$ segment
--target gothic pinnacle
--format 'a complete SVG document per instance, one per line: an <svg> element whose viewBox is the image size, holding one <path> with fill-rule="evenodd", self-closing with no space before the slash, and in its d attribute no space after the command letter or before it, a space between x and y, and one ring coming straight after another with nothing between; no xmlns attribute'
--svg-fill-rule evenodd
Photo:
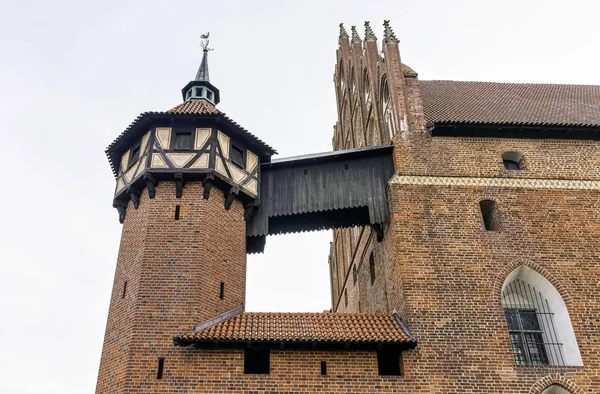
<svg viewBox="0 0 600 394"><path fill-rule="evenodd" d="M390 20L384 20L384 34L383 41L386 43L390 42L393 43L399 43L399 39L396 36L389 24Z"/></svg>
<svg viewBox="0 0 600 394"><path fill-rule="evenodd" d="M342 22L341 24L340 22L339 26L340 30L339 35L339 40L341 41L344 39L348 39L349 37L349 36L345 29Z"/></svg>
<svg viewBox="0 0 600 394"><path fill-rule="evenodd" d="M351 42L354 43L361 43L361 40L356 29L356 26L351 26L351 30L352 38Z"/></svg>
<svg viewBox="0 0 600 394"><path fill-rule="evenodd" d="M365 41L376 41L377 39L372 30L368 21L367 20L364 24L365 28Z"/></svg>

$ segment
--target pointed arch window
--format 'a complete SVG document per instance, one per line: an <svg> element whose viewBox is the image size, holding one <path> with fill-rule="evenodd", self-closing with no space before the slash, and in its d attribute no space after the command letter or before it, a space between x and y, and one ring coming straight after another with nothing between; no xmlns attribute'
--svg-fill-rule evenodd
<svg viewBox="0 0 600 394"><path fill-rule="evenodd" d="M370 82L368 72L366 68L365 68L363 76L363 93L364 101L368 112L369 107L371 103L371 95Z"/></svg>
<svg viewBox="0 0 600 394"><path fill-rule="evenodd" d="M528 267L522 266L513 271L505 281L502 292L502 302L516 366L556 365L554 366L577 365L582 365L581 357L567 309L565 304L557 290L544 277Z"/></svg>
<svg viewBox="0 0 600 394"><path fill-rule="evenodd" d="M384 121L385 127L391 140L395 133L395 127L393 115L392 111L392 107L389 88L388 81L385 75L382 80L381 94L381 98L382 116Z"/></svg>

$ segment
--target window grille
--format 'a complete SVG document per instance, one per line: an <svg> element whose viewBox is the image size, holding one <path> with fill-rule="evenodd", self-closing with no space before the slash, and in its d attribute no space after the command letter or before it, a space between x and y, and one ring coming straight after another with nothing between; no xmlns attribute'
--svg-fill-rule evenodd
<svg viewBox="0 0 600 394"><path fill-rule="evenodd" d="M547 299L529 283L517 279L506 285L501 296L516 366L539 365L565 365L562 346L559 340L554 324L554 317Z"/></svg>

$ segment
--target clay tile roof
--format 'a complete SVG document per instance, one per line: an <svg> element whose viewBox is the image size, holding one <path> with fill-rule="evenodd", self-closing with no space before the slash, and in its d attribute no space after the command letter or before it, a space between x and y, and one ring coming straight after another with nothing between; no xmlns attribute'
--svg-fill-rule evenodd
<svg viewBox="0 0 600 394"><path fill-rule="evenodd" d="M167 111L167 113L182 114L217 114L221 113L214 105L204 100L194 101L188 100Z"/></svg>
<svg viewBox="0 0 600 394"><path fill-rule="evenodd" d="M425 118L428 123L464 123L563 126L600 126L600 86L585 85L534 84L451 81L420 81Z"/></svg>
<svg viewBox="0 0 600 394"><path fill-rule="evenodd" d="M415 339L409 334L396 313L378 314L356 313L279 313L249 312L238 314L226 320L218 322L193 334L176 337L175 342L183 345L203 341L222 341L237 342L258 341L311 342L366 343L406 344L416 344Z"/></svg>

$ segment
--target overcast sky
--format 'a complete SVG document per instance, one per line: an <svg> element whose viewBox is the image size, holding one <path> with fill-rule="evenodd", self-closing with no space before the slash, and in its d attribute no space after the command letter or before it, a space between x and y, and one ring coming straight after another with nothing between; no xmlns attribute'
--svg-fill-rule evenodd
<svg viewBox="0 0 600 394"><path fill-rule="evenodd" d="M116 211L111 207L114 181L103 149L142 111L168 109L180 103L180 89L194 77L201 57L199 34L211 31L210 63L211 82L221 89L221 110L279 151L279 157L331 150L332 127L337 116L332 78L339 23L358 26L362 36L364 20L369 20L381 39L383 19L390 19L399 38L402 60L418 72L421 79L433 79L600 84L597 17L600 13L598 1L447 1L353 1L161 1L151 0L54 1L4 0L0 4L0 158L5 168L0 196L3 224L0 228L0 393L91 393L95 387L121 230ZM248 258L247 310L255 311L320 311L330 308L327 257L330 232L268 237L265 254Z"/></svg>

